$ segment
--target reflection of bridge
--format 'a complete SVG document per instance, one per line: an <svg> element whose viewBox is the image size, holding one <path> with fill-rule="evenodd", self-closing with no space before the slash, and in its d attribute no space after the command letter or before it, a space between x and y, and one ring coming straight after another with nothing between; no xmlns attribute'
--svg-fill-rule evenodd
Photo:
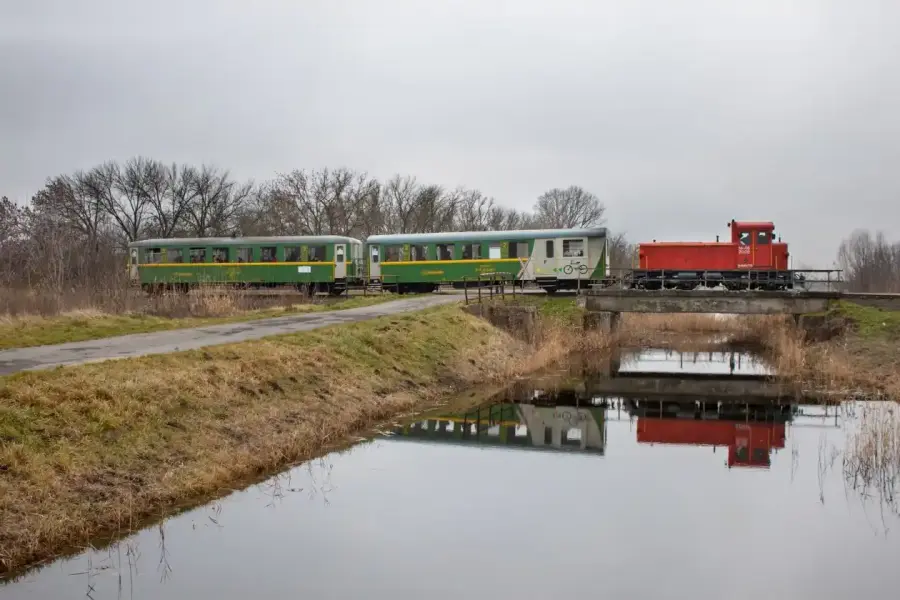
<svg viewBox="0 0 900 600"><path fill-rule="evenodd" d="M537 406L533 404L511 403L499 403L480 407L464 413L435 415L421 421L394 428L392 439L404 439L433 442L499 446L522 449L566 451L578 451L603 454L605 450L605 409L598 406Z"/></svg>

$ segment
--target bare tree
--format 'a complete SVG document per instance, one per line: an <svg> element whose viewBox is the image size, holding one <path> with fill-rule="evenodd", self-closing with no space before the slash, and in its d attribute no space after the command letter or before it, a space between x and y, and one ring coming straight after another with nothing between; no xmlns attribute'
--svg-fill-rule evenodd
<svg viewBox="0 0 900 600"><path fill-rule="evenodd" d="M199 237L229 235L235 232L238 219L253 191L253 182L240 184L229 178L229 173L212 166L203 165L199 170L191 174L188 188L192 197L185 212L190 234Z"/></svg>
<svg viewBox="0 0 900 600"><path fill-rule="evenodd" d="M153 161L147 165L144 180L144 192L148 198L150 213L149 226L155 236L166 238L174 236L177 231L184 226L186 216L197 193L193 180L197 173L193 167L173 165L166 167L161 161Z"/></svg>
<svg viewBox="0 0 900 600"><path fill-rule="evenodd" d="M456 207L456 217L455 228L464 231L481 231L489 229L491 210L494 206L494 200L483 195L480 191L459 189L456 193L457 200Z"/></svg>
<svg viewBox="0 0 900 600"><path fill-rule="evenodd" d="M635 257L637 248L636 244L630 243L624 233L617 233L607 237L608 251L607 261L611 269L629 269L637 266Z"/></svg>
<svg viewBox="0 0 900 600"><path fill-rule="evenodd" d="M90 176L79 170L72 176L61 175L48 179L45 187L32 198L32 209L46 217L82 233L90 245L94 244L106 222L107 214L99 198Z"/></svg>
<svg viewBox="0 0 900 600"><path fill-rule="evenodd" d="M838 253L838 261L843 272L845 282L851 291L866 292L900 292L900 242L890 243L883 233L878 231L874 236L867 230L856 230L846 239L841 242Z"/></svg>
<svg viewBox="0 0 900 600"><path fill-rule="evenodd" d="M565 189L557 188L549 190L539 197L534 207L536 219L542 227L553 228L581 228L601 225L604 221L605 208L596 196L577 186L571 186Z"/></svg>

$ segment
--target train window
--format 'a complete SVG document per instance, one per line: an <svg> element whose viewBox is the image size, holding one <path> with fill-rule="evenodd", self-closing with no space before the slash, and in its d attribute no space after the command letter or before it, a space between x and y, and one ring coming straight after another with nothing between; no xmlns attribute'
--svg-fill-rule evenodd
<svg viewBox="0 0 900 600"><path fill-rule="evenodd" d="M481 259L481 245L478 243L474 243L472 244L464 244L462 247L462 258L465 260Z"/></svg>
<svg viewBox="0 0 900 600"><path fill-rule="evenodd" d="M336 246L335 251L335 263L345 263L345 258L344 253L345 251L343 246Z"/></svg>
<svg viewBox="0 0 900 600"><path fill-rule="evenodd" d="M756 241L757 245L766 245L770 244L771 239L770 238L770 233L767 231L758 231Z"/></svg>
<svg viewBox="0 0 900 600"><path fill-rule="evenodd" d="M570 240L563 240L563 257L584 257L584 242L580 239L572 239Z"/></svg>
<svg viewBox="0 0 900 600"><path fill-rule="evenodd" d="M391 245L389 246L385 246L385 251L384 258L385 262L398 262L402 261L403 248L399 245Z"/></svg>
<svg viewBox="0 0 900 600"><path fill-rule="evenodd" d="M739 233L739 244L742 246L750 246L750 231L743 231Z"/></svg>
<svg viewBox="0 0 900 600"><path fill-rule="evenodd" d="M180 248L168 248L166 254L166 262L171 263L182 263L184 259L183 254L183 250Z"/></svg>
<svg viewBox="0 0 900 600"><path fill-rule="evenodd" d="M501 247L499 243L492 243L489 247L489 258L493 260L500 259L502 258L502 251Z"/></svg>
<svg viewBox="0 0 900 600"><path fill-rule="evenodd" d="M246 263L252 262L252 248L248 247L242 247L237 249L237 262L241 263L248 262Z"/></svg>
<svg viewBox="0 0 900 600"><path fill-rule="evenodd" d="M437 260L453 260L453 244L437 244Z"/></svg>
<svg viewBox="0 0 900 600"><path fill-rule="evenodd" d="M527 258L529 253L528 250L528 242L510 242L509 247L509 258Z"/></svg>
<svg viewBox="0 0 900 600"><path fill-rule="evenodd" d="M546 258L554 258L554 240L547 240L545 244L545 250Z"/></svg>
<svg viewBox="0 0 900 600"><path fill-rule="evenodd" d="M301 246L289 246L284 248L286 262L301 262Z"/></svg>
<svg viewBox="0 0 900 600"><path fill-rule="evenodd" d="M412 244L409 246L410 250L410 261L423 261L427 260L427 246L423 245L414 245Z"/></svg>
<svg viewBox="0 0 900 600"><path fill-rule="evenodd" d="M379 248L376 246L372 246L371 249L371 262L374 263L379 263Z"/></svg>
<svg viewBox="0 0 900 600"><path fill-rule="evenodd" d="M277 262L277 247L273 246L269 247L261 247L260 252L261 262Z"/></svg>
<svg viewBox="0 0 900 600"><path fill-rule="evenodd" d="M224 263L228 262L229 258L229 251L227 247L218 247L213 249L212 258L213 262L218 263Z"/></svg>
<svg viewBox="0 0 900 600"><path fill-rule="evenodd" d="M311 262L324 262L326 259L326 247L323 245L310 245L308 248L308 260Z"/></svg>
<svg viewBox="0 0 900 600"><path fill-rule="evenodd" d="M149 248L144 251L144 264L157 264L162 262L162 252L161 248Z"/></svg>
<svg viewBox="0 0 900 600"><path fill-rule="evenodd" d="M189 252L190 256L190 263L202 263L206 262L206 248L190 248Z"/></svg>

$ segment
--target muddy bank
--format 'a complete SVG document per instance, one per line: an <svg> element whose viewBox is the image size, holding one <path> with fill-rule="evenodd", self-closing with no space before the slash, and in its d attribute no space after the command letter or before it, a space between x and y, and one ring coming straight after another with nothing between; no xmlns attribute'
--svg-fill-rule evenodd
<svg viewBox="0 0 900 600"><path fill-rule="evenodd" d="M7 572L82 546L94 539L125 534L143 523L231 490L238 482L275 471L315 455L377 421L425 407L463 389L535 369L559 357L564 348L553 335L545 336L540 346L530 345L453 306L411 314L203 350L16 375L0 379L0 569Z"/></svg>

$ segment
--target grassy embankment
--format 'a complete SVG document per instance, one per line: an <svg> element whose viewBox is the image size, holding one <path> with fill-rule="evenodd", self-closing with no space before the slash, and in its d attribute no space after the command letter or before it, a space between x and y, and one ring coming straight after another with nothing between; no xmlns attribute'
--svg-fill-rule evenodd
<svg viewBox="0 0 900 600"><path fill-rule="evenodd" d="M742 332L736 336L743 341L757 344L780 376L799 384L804 389L826 391L844 398L851 395L880 396L900 400L900 312L888 311L840 302L826 313L804 316L803 324L809 323L810 331L795 325L790 319L772 318L742 318ZM816 341L816 333L825 331L827 339Z"/></svg>
<svg viewBox="0 0 900 600"><path fill-rule="evenodd" d="M259 477L316 454L380 420L424 408L458 390L532 371L558 358L572 342L561 343L571 332L546 331L541 344L529 346L455 306L208 349L26 373L0 379L0 571L16 569L104 538L122 535L157 517L226 492L250 478Z"/></svg>
<svg viewBox="0 0 900 600"><path fill-rule="evenodd" d="M370 296L356 296L323 302L317 301L299 303L289 300L286 304L264 308L243 308L236 293L223 293L207 292L192 296L175 295L154 299L147 312L139 311L120 314L113 314L91 309L77 310L54 316L24 315L0 315L0 349L19 348L91 340L122 335L177 329L333 310L341 310L369 306L400 298L393 294Z"/></svg>

